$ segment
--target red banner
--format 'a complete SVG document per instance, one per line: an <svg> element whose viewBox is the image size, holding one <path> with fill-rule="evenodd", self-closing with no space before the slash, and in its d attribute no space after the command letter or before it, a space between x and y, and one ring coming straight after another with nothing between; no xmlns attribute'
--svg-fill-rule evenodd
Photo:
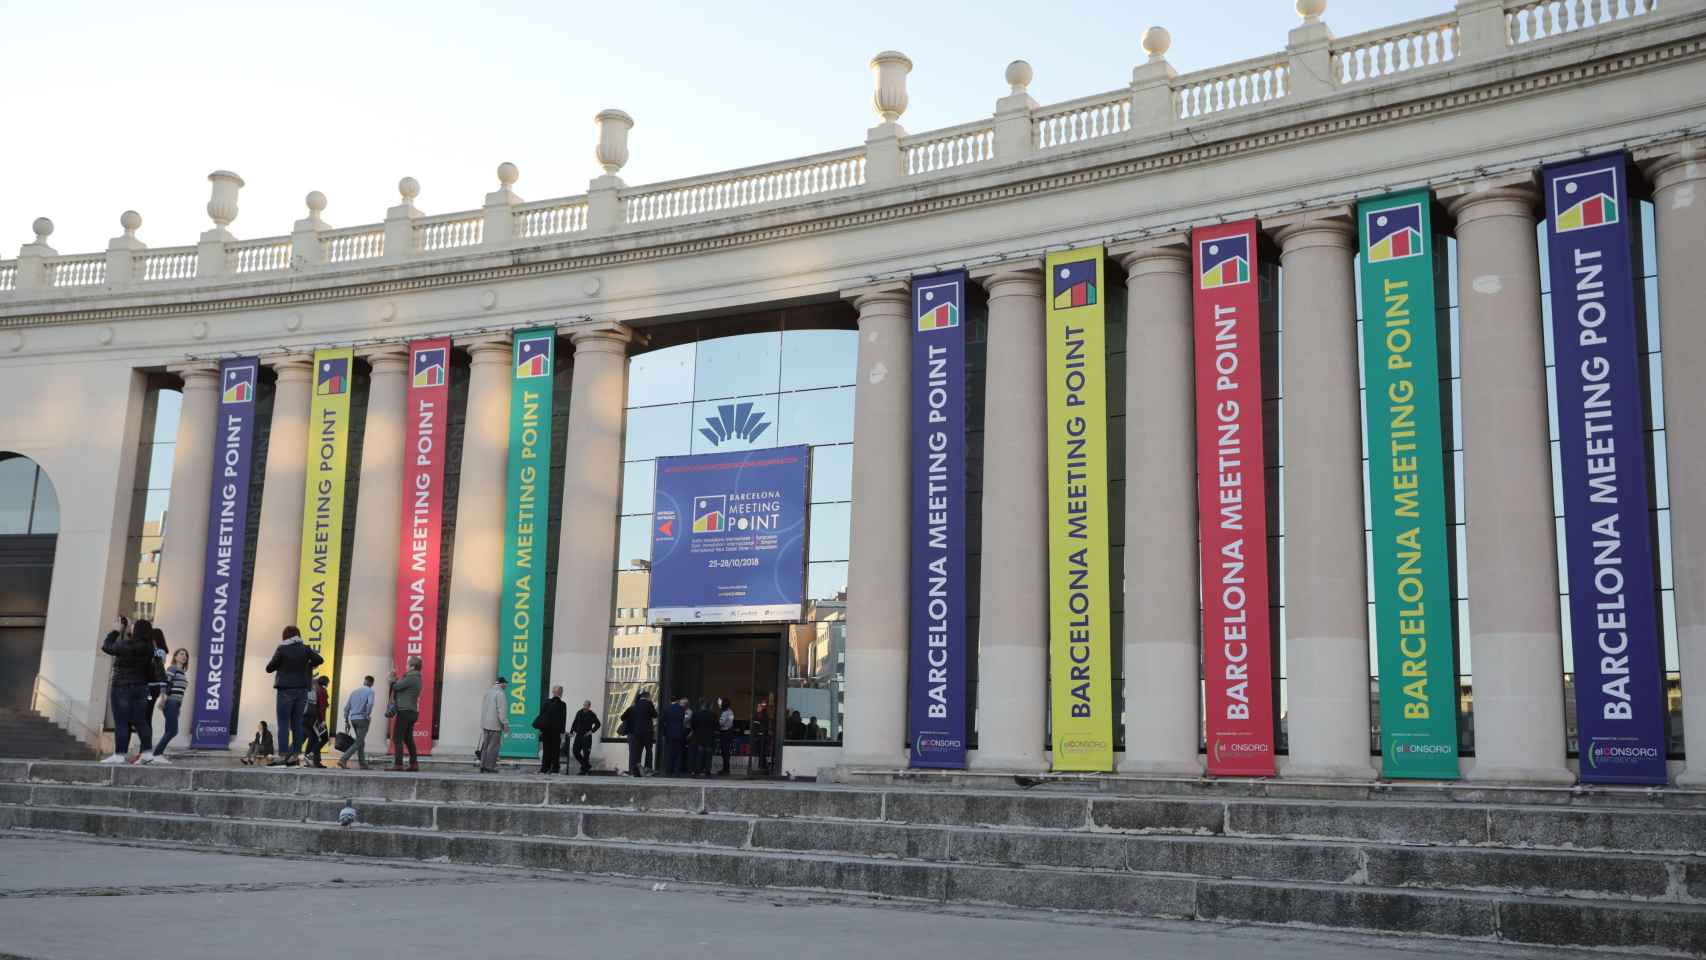
<svg viewBox="0 0 1706 960"><path fill-rule="evenodd" d="M1275 771L1268 572L1256 222L1246 220L1193 231L1194 335L1203 643L1208 773L1218 775L1271 776Z"/></svg>
<svg viewBox="0 0 1706 960"><path fill-rule="evenodd" d="M394 664L400 676L411 656L422 658L422 686L413 737L418 753L430 754L437 661L441 541L446 429L448 415L451 343L449 339L412 341L405 432L405 461L397 589Z"/></svg>

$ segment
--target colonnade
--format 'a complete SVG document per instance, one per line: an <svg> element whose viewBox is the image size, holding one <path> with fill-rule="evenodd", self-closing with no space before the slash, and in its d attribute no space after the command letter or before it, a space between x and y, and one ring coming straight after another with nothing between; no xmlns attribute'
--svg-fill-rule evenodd
<svg viewBox="0 0 1706 960"><path fill-rule="evenodd" d="M1476 780L1566 782L1563 684L1535 225L1541 204L1533 172L1438 188L1457 223L1469 596L1475 691ZM1358 243L1352 208L1326 205L1263 220L1284 266L1284 581L1289 653L1289 758L1283 776L1370 778L1368 648L1353 257ZM1119 771L1171 775L1200 773L1191 269L1187 235L1172 233L1109 247L1127 282L1125 710L1128 732ZM989 296L979 659L980 710L974 768L1044 770L1048 641L1042 261L1022 258L972 272ZM859 321L843 763L864 766L905 766L910 321L908 285L897 280L844 291ZM566 698L603 704L621 481L621 440L630 331L613 325L568 328L574 361L551 681L567 684ZM479 699L497 671L510 370L508 337L459 342L473 357L446 630L442 749L472 748ZM1696 141L1637 154L1655 188L1670 475L1706 476L1706 420L1697 417L1706 370L1706 274L1694 261L1706 244L1706 205L1694 200L1706 181ZM344 653L346 682L389 665L402 480L403 356L399 346L374 347ZM309 387L307 358L279 358L252 594L239 735L273 711L264 661L295 609ZM160 580L160 614L169 634L193 644L205 538L216 385L212 365L183 367L185 394ZM1676 496L1671 507L1676 610L1687 742L1706 752L1706 497ZM1706 784L1706 761L1697 761L1680 782Z"/></svg>

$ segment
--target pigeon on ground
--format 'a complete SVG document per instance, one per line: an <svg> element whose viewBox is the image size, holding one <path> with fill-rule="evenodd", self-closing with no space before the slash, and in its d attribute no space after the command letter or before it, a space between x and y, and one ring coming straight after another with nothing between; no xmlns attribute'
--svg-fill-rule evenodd
<svg viewBox="0 0 1706 960"><path fill-rule="evenodd" d="M345 805L340 811L337 819L340 826L348 827L354 824L357 819L357 813L353 805L353 799L346 799Z"/></svg>

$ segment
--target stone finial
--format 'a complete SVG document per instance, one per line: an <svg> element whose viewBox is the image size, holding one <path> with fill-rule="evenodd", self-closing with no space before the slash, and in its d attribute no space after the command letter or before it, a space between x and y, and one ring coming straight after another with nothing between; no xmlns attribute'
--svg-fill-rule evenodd
<svg viewBox="0 0 1706 960"><path fill-rule="evenodd" d="M307 221L317 227L322 223L321 215L327 205L327 197L321 192L316 190L308 193L305 198L305 204L308 211Z"/></svg>
<svg viewBox="0 0 1706 960"><path fill-rule="evenodd" d="M416 179L408 175L399 180L397 188L403 205L413 206L413 202L420 192L420 185Z"/></svg>
<svg viewBox="0 0 1706 960"><path fill-rule="evenodd" d="M869 64L874 74L875 85L873 103L883 123L896 123L908 105L906 78L913 66L912 61L905 55L897 51L883 51L876 55Z"/></svg>
<svg viewBox="0 0 1706 960"><path fill-rule="evenodd" d="M1141 39L1142 47L1148 55L1150 63L1163 60L1170 47L1171 40L1170 33L1167 29L1161 26L1151 26L1143 32Z"/></svg>
<svg viewBox="0 0 1706 960"><path fill-rule="evenodd" d="M32 229L35 235L34 243L40 245L46 245L55 228L53 222L48 217L39 217L32 222Z"/></svg>
<svg viewBox="0 0 1706 960"><path fill-rule="evenodd" d="M594 117L600 135L595 151L595 158L606 174L612 176L617 174L629 159L628 134L634 125L633 117L618 109L605 109Z"/></svg>
<svg viewBox="0 0 1706 960"><path fill-rule="evenodd" d="M217 170L207 176L212 185L210 199L205 209L219 231L225 230L238 217L238 192L245 184L241 177L234 172L222 170Z"/></svg>
<svg viewBox="0 0 1706 960"><path fill-rule="evenodd" d="M1325 11L1327 6L1327 0L1296 0L1295 7L1297 14L1307 22L1313 22L1318 21Z"/></svg>
<svg viewBox="0 0 1706 960"><path fill-rule="evenodd" d="M1015 95L1027 93L1028 86L1034 78L1034 72L1032 67L1026 60L1018 59L1007 65L1004 76L1006 81L1010 86L1010 93Z"/></svg>
<svg viewBox="0 0 1706 960"><path fill-rule="evenodd" d="M512 188L519 178L519 169L515 164L506 161L499 164L496 172L501 188L505 190Z"/></svg>
<svg viewBox="0 0 1706 960"><path fill-rule="evenodd" d="M135 234L142 224L142 216L135 210L126 210L121 214L120 221L124 234L124 238L128 240L136 240Z"/></svg>

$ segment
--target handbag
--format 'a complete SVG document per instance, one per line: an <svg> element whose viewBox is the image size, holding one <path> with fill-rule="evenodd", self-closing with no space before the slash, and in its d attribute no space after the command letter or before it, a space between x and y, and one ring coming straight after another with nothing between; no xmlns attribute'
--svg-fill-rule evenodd
<svg viewBox="0 0 1706 960"><path fill-rule="evenodd" d="M340 730L335 737L335 746L338 751L347 751L354 743L354 738L348 733Z"/></svg>

